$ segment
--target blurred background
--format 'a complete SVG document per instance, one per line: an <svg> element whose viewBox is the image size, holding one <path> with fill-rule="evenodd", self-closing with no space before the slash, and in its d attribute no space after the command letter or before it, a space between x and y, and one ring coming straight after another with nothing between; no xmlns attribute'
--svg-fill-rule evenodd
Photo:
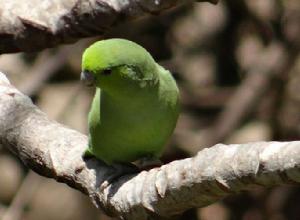
<svg viewBox="0 0 300 220"><path fill-rule="evenodd" d="M46 50L39 53L0 55L0 70L6 73L13 85L26 94L51 118L83 133L87 133L87 115L94 90L80 84L79 79L81 68L81 56L84 49L96 40L115 37L133 40L147 48L158 62L172 72L180 87L182 110L175 132L162 158L164 163L174 160L192 156L205 147L209 147L217 143L242 143L254 141L269 141L274 140L287 141L300 140L300 59L298 55L300 44L300 0L221 0L219 4L197 3L182 6L163 13L159 16L148 17L126 23L113 28L103 38L84 39L74 44ZM87 197L65 185L39 176L29 170L7 150L0 147L0 219L27 220L81 220L105 220L112 219L95 209ZM270 219L275 220L300 220L300 187L292 186L283 186L270 189L257 188L250 192L246 192L229 197L208 207L190 210L174 219L209 220L229 220L233 219L254 220Z"/></svg>

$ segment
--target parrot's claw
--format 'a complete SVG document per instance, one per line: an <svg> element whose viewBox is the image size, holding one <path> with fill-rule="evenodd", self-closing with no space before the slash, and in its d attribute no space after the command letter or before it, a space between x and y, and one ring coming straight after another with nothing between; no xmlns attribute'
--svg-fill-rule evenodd
<svg viewBox="0 0 300 220"><path fill-rule="evenodd" d="M158 167L164 164L157 158L151 157L144 157L134 162L134 164L138 167L140 171L145 170L149 170L153 168Z"/></svg>
<svg viewBox="0 0 300 220"><path fill-rule="evenodd" d="M94 157L94 156L89 147L88 147L83 154L83 158L87 158Z"/></svg>
<svg viewBox="0 0 300 220"><path fill-rule="evenodd" d="M130 163L115 163L111 165L113 168L113 172L109 175L107 176L105 181L101 183L100 187L100 191L102 191L106 188L112 183L121 177L125 175L131 174L135 174L139 172L140 171L139 168L134 165Z"/></svg>

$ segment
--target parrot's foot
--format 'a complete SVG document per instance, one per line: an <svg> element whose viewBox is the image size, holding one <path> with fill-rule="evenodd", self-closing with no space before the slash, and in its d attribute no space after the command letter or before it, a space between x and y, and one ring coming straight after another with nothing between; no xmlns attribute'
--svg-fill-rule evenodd
<svg viewBox="0 0 300 220"><path fill-rule="evenodd" d="M143 170L149 170L156 167L159 167L164 164L157 158L151 157L144 157L134 162L134 164L138 167L140 171Z"/></svg>
<svg viewBox="0 0 300 220"><path fill-rule="evenodd" d="M139 172L140 171L137 166L134 165L130 163L115 163L110 166L113 167L113 171L110 175L106 177L106 179L100 186L100 191L101 191L108 187L111 183L115 181L121 177L125 175L131 174L135 174Z"/></svg>
<svg viewBox="0 0 300 220"><path fill-rule="evenodd" d="M89 147L88 147L83 154L83 158L89 158L94 157L94 156Z"/></svg>

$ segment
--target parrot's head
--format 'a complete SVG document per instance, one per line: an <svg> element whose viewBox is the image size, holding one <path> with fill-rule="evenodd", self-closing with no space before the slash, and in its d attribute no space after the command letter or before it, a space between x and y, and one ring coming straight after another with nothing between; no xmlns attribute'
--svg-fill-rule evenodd
<svg viewBox="0 0 300 220"><path fill-rule="evenodd" d="M152 84L157 81L158 76L156 75L157 69L157 65L150 54L142 47L135 43L124 39L111 39L107 40L102 40L93 44L84 51L82 59L82 68L81 79L88 85L94 85L105 91L123 93L126 91L135 91L137 88L145 86L146 83Z"/></svg>

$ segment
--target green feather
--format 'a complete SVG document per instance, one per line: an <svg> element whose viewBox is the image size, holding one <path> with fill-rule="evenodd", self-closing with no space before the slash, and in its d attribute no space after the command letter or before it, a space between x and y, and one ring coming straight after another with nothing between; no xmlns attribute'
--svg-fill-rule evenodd
<svg viewBox="0 0 300 220"><path fill-rule="evenodd" d="M82 61L82 70L91 73L95 81L96 89L96 93L94 97L88 119L89 127L89 143L88 152L109 164L117 162L131 162L144 157L159 157L161 154L166 143L174 130L177 120L179 112L179 92L175 81L169 71L166 70L155 62L151 55L142 47L135 43L124 39L111 39L99 41L95 43L85 50Z"/></svg>

